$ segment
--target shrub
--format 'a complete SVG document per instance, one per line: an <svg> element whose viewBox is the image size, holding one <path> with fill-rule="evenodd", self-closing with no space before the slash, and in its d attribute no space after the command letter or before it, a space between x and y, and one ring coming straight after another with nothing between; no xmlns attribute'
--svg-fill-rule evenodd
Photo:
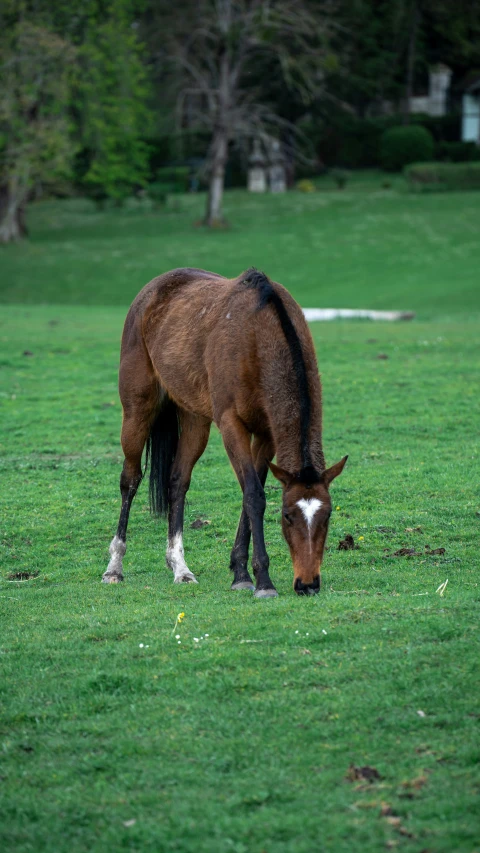
<svg viewBox="0 0 480 853"><path fill-rule="evenodd" d="M400 115L381 115L361 118L339 109L332 109L327 118L316 115L301 119L296 126L303 134L298 143L304 157L319 165L304 166L300 160L296 167L297 178L309 177L320 172L324 168L336 166L348 169L378 167L380 163L380 146L383 133L390 128L400 126L404 117ZM423 127L430 132L437 144L443 142L453 142L460 138L461 114L454 113L439 117L422 114L410 115L410 127ZM423 153L421 159L430 159L430 153L427 158Z"/></svg>
<svg viewBox="0 0 480 853"><path fill-rule="evenodd" d="M429 190L448 191L480 189L480 162L460 163L449 163L427 162L411 164L405 168L404 173L410 189L422 191Z"/></svg>
<svg viewBox="0 0 480 853"><path fill-rule="evenodd" d="M331 170L330 174L339 189L343 189L346 185L349 175L347 171L339 168L336 168Z"/></svg>
<svg viewBox="0 0 480 853"><path fill-rule="evenodd" d="M432 160L434 155L434 143L432 135L423 127L416 125L391 127L382 134L380 146L380 159L382 167L388 171L400 171L404 166L415 162Z"/></svg>
<svg viewBox="0 0 480 853"><path fill-rule="evenodd" d="M147 187L147 192L148 196L152 201L156 207L165 203L169 194L176 192L176 186L174 183L158 182L152 182Z"/></svg>
<svg viewBox="0 0 480 853"><path fill-rule="evenodd" d="M480 161L480 146L471 140L470 142L441 142L437 145L436 152L436 158L443 161L458 162Z"/></svg>
<svg viewBox="0 0 480 853"><path fill-rule="evenodd" d="M461 115L459 111L454 113L450 113L444 116L431 116L424 114L414 114L410 116L411 124L420 125L427 129L432 135L436 142L446 141L453 142L460 140L461 128Z"/></svg>
<svg viewBox="0 0 480 853"><path fill-rule="evenodd" d="M160 184L164 184L169 186L168 192L172 193L176 192L179 193L188 191L190 170L189 166L168 166L166 167L158 168L156 172L156 179L155 183Z"/></svg>
<svg viewBox="0 0 480 853"><path fill-rule="evenodd" d="M306 193L314 192L316 189L315 184L311 180L303 179L297 182L296 187L299 191Z"/></svg>

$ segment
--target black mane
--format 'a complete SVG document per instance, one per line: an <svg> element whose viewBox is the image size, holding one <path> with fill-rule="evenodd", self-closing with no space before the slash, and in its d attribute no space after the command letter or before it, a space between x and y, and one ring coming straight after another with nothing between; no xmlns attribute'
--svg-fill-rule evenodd
<svg viewBox="0 0 480 853"><path fill-rule="evenodd" d="M249 288L256 289L259 294L258 311L268 304L272 304L277 314L290 351L299 392L300 414L300 428L302 469L297 476L299 480L307 485L319 482L320 478L312 463L309 444L309 435L311 416L311 402L306 367L300 341L298 335L281 298L266 275L254 268L250 268L243 277L242 283Z"/></svg>

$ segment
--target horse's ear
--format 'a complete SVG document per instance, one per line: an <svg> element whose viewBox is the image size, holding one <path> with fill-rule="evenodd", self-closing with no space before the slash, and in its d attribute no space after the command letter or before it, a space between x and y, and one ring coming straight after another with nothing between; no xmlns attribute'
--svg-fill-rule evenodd
<svg viewBox="0 0 480 853"><path fill-rule="evenodd" d="M324 481L327 486L338 476L341 474L346 463L348 458L348 455L341 460L333 465L328 469L324 473L323 477Z"/></svg>
<svg viewBox="0 0 480 853"><path fill-rule="evenodd" d="M281 482L283 486L288 487L292 481L293 477L285 470L271 462L268 463L271 472L277 480Z"/></svg>

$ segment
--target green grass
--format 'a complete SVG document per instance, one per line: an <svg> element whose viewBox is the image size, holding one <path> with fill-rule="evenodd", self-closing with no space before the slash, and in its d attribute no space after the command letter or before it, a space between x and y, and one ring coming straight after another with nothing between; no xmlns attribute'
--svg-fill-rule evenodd
<svg viewBox="0 0 480 853"><path fill-rule="evenodd" d="M0 495L0 691L0 846L9 853L119 850L192 853L300 853L398 849L407 853L479 851L478 622L478 524L479 324L477 295L460 297L455 283L474 280L472 232L477 225L464 213L480 196L465 199L456 214L465 226L455 281L436 304L432 298L453 239L449 214L452 197L439 198L424 223L438 234L437 280L431 281L418 246L417 277L423 269L422 292L399 297L402 283L390 269L391 294L381 293L376 280L353 291L351 279L367 273L353 261L355 240L344 232L346 220L361 223L356 206L376 219L375 244L361 252L370 269L396 249L394 221L384 211L409 207L404 196L371 195L365 188L326 201L346 250L328 304L361 306L417 308L426 319L408 324L337 323L312 325L324 387L325 451L329 464L349 452L348 466L332 487L334 510L320 596L299 600L292 591L292 568L279 526L280 493L273 478L267 481L266 538L279 599L264 601L229 590L228 560L240 509L241 495L216 432L195 470L187 508L186 557L200 585L176 587L164 563L166 527L149 517L145 485L140 490L132 510L123 586L100 584L119 511L120 413L116 385L119 340L127 301L149 276L177 263L195 263L232 273L253 263L283 280L304 304L326 304L307 289L323 278L321 256L304 256L311 197L292 196L303 212L296 246L281 242L288 209L283 198L273 225L263 215L268 200L229 195L233 231L210 234L188 230L198 200L182 199L183 208L154 217L127 213L78 213L78 231L73 228L75 203L44 205L32 214L31 243L2 252L6 300L26 303L2 306L0 317L1 490ZM382 778L372 782L347 779L349 765L374 767ZM123 250L133 259L136 239L138 266L134 277L112 254ZM38 305L34 302L105 302L109 292L114 306ZM326 220L329 263L334 270L334 221ZM359 549L342 553L336 546L346 533L353 534ZM297 265L311 271L307 285L290 281ZM178 612L185 611L180 645L171 634ZM395 558L393 551L412 546L421 556ZM199 516L212 522L198 531L188 527ZM15 582L10 575L27 571L36 577ZM446 548L444 555L427 555L425 546ZM264 261L270 239L274 266ZM283 249L291 272L281 273ZM184 258L188 238L194 258ZM444 597L435 591L448 578ZM159 266L146 272L155 253ZM82 293L78 284L90 264Z"/></svg>
<svg viewBox="0 0 480 853"><path fill-rule="evenodd" d="M424 319L453 314L467 316L480 310L480 193L451 193L440 197L409 194L396 181L391 189L382 189L383 178L368 173L366 178L357 177L342 191L331 188L327 178L319 183L320 191L308 194L292 192L282 196L252 196L238 190L226 194L225 213L232 226L228 230L210 232L191 226L203 216L204 196L174 196L162 212L146 212L133 203L121 211L98 212L88 200L47 202L32 206L29 222L32 236L29 243L2 252L1 302L128 305L145 282L163 271L180 266L200 266L233 277L253 264L287 286L305 307L395 308L415 311Z"/></svg>

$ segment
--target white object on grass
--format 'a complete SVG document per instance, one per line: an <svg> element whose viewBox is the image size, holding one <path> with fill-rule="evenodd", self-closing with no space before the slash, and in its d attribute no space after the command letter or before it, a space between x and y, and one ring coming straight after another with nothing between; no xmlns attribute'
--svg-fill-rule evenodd
<svg viewBox="0 0 480 853"><path fill-rule="evenodd" d="M414 318L415 314L409 311L385 311L362 309L345 309L323 308L304 308L303 311L305 317L308 322L321 321L329 321L339 319L364 319L376 321L387 321L410 320Z"/></svg>

